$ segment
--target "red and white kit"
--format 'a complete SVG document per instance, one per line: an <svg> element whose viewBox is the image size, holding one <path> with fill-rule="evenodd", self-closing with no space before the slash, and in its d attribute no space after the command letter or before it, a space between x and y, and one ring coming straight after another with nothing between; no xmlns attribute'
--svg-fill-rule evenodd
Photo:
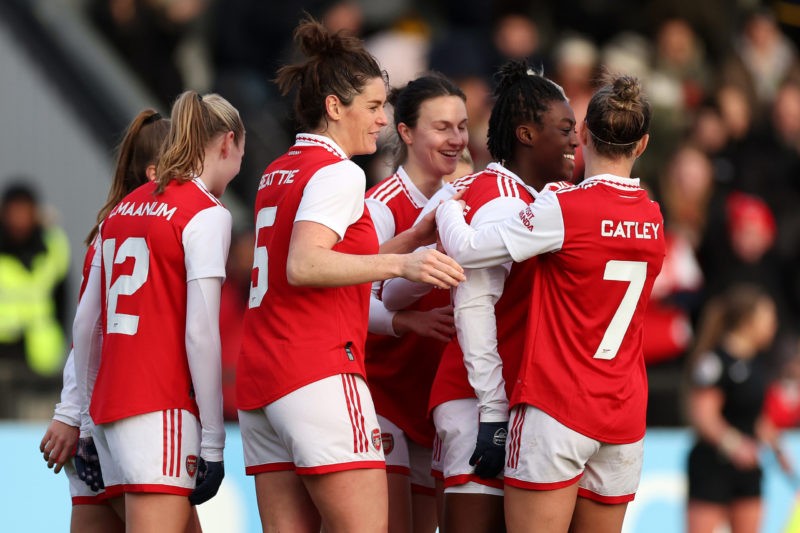
<svg viewBox="0 0 800 533"><path fill-rule="evenodd" d="M663 220L658 204L650 200L636 180L601 174L587 179L579 185L544 193L516 216L476 232L464 222L460 207L456 202L447 202L436 215L445 248L461 265L471 268L499 265L511 259L521 261L538 254L538 262L533 272L532 295L523 360L510 405L525 404L536 407L573 431L606 444L632 444L644 438L647 385L642 349L642 320L655 277L660 270L664 255ZM515 460L514 429L512 424L509 445L509 464ZM536 479L535 472L524 472L522 482L555 481ZM506 483L512 477L506 469Z"/></svg>
<svg viewBox="0 0 800 533"><path fill-rule="evenodd" d="M186 182L171 181L162 193L156 194L156 183L145 184L127 195L109 214L101 228L99 245L76 319L75 352L79 389L91 392L90 414L95 424L104 426L101 432L121 432L120 446L100 452L101 466L113 461L120 470L119 479L106 485L108 493L118 490L189 494L194 486L192 465L199 455L210 461L221 461L225 438L221 407L218 317L220 285L225 276L225 265L230 241L231 215L197 178ZM173 430L153 431L150 438L131 438L122 430L141 418L156 419L160 428L167 413L185 411L190 421L177 423L185 440L168 444L166 436ZM99 356L92 322L77 318L101 302L99 313L102 330L102 348ZM169 454L170 446L179 451L172 460L189 466L178 476L162 476L163 457ZM145 466L123 459L143 446L156 458ZM96 381L91 384L98 365ZM96 316L93 310L85 316Z"/></svg>
<svg viewBox="0 0 800 533"><path fill-rule="evenodd" d="M444 352L431 393L430 404L441 445L440 451L442 471L433 474L444 478L446 492L487 492L484 487L502 488L502 479L486 480L475 475L469 461L477 439L478 421L504 421L508 419L508 397L516 377L522 352L529 302L530 285L535 258L521 263L511 263L480 269L466 270L467 280L455 289L455 314L458 337L449 343ZM453 183L456 190L466 189L462 199L465 203L465 221L476 228L503 220L511 213L525 208L538 193L526 186L520 178L498 163L491 163L483 172L460 179Z"/></svg>
<svg viewBox="0 0 800 533"><path fill-rule="evenodd" d="M423 453L413 453L414 446L403 440L407 439L428 450L432 448L434 429L427 415L427 400L439 360L446 343L411 333L399 337L369 333L366 346L366 363L369 385L378 415L386 419L391 424L382 423L385 442L390 443L385 452L389 472L408 473L410 469L419 471L415 478L425 479L424 483L414 483L415 490L433 487L433 480L429 479L430 452L422 465L416 465L408 457L422 457ZM395 174L383 180L368 191L366 203L374 222L380 244L412 227L429 200L415 185L401 166ZM450 292L439 289L433 289L405 309L424 311L450 305ZM380 296L381 284L374 284L375 291ZM402 431L387 431L392 426Z"/></svg>
<svg viewBox="0 0 800 533"><path fill-rule="evenodd" d="M326 288L290 286L286 276L286 263L294 223L298 221L316 222L333 230L341 238L332 250L343 253L364 255L377 253L379 246L368 210L364 209L365 174L331 139L320 135L300 134L288 152L273 162L262 175L256 199L256 243L253 274L242 339L242 349L237 366L237 400L240 411L260 410L291 393L331 376L354 375L359 380L365 380L364 353L369 311L370 284ZM247 459L246 466L249 473L279 469L293 469L292 462L308 467L319 466L313 458L295 457L282 455ZM331 461L354 465L366 461L383 466L383 453L374 447L352 456L361 432L360 424L348 423L353 434L348 448ZM254 448L269 449L265 431L271 435L303 429L273 427L268 431L252 417L247 417L255 422L242 427L243 440L265 441ZM338 446L337 434L317 434L311 440L317 447ZM374 418L371 398L366 394L359 397L360 408L368 419ZM336 406L346 417L351 404L343 400L350 395L339 380L342 403ZM270 422L274 427L277 419L289 419L270 414ZM368 436L378 428L365 427Z"/></svg>

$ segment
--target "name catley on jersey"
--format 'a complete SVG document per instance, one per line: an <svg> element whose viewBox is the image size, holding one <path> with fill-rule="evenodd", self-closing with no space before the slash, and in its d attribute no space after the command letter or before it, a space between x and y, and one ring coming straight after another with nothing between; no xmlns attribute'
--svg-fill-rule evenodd
<svg viewBox="0 0 800 533"><path fill-rule="evenodd" d="M525 403L538 407L569 427L587 436L607 443L631 443L644 437L647 396L647 380L642 348L642 324L653 283L661 268L665 252L662 216L658 204L650 200L637 181L603 174L587 179L580 185L540 196L534 204L519 215L524 230L507 235L506 244L514 259L529 256L532 235L541 232L543 240L561 241L550 252L540 255L534 275L525 354L510 405Z"/></svg>
<svg viewBox="0 0 800 533"><path fill-rule="evenodd" d="M194 398L186 348L186 320L187 280L209 277L225 278L225 262L229 237L230 216L218 200L197 180L182 182L173 179L161 194L155 194L156 183L148 183L131 192L109 214L101 228L101 242L103 301L102 311L103 335L101 363L91 402L91 416L95 423L100 424L139 414L167 409L186 409L198 416L198 408ZM193 236L204 234L202 245ZM228 221L227 227L220 220Z"/></svg>
<svg viewBox="0 0 800 533"><path fill-rule="evenodd" d="M303 386L336 374L356 374L364 377L364 347L367 331L370 290L370 283L338 287L302 287L288 285L286 264L292 231L305 189L316 173L325 167L346 162L341 180L364 174L335 147L319 136L302 135L288 152L274 161L264 172L256 198L256 238L255 265L242 337L242 349L237 366L237 406L243 410L260 408ZM364 255L378 253L378 243L368 210L364 209L359 219L347 227L342 239L332 249L337 252Z"/></svg>

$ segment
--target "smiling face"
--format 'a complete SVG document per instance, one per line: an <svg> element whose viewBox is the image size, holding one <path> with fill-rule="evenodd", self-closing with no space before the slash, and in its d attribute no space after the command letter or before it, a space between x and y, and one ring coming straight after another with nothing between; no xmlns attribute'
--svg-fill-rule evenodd
<svg viewBox="0 0 800 533"><path fill-rule="evenodd" d="M329 132L332 137L348 156L371 154L377 150L377 143L380 130L387 124L387 120L384 108L386 101L386 88L382 78L378 77L368 81L361 92L355 95L350 105L345 106L340 103L334 107L334 111L338 113L338 119L335 124L329 124Z"/></svg>
<svg viewBox="0 0 800 533"><path fill-rule="evenodd" d="M573 111L566 101L553 101L542 117L542 124L534 126L535 135L533 143L532 158L538 173L547 181L572 180L575 166L575 152L579 142L578 136L575 128L576 123Z"/></svg>
<svg viewBox="0 0 800 533"><path fill-rule="evenodd" d="M410 128L402 122L398 127L398 131L408 150L408 157L404 165L409 172L411 168L437 178L453 173L458 163L462 151L468 142L466 103L458 96L440 96L423 101L420 107L416 127Z"/></svg>

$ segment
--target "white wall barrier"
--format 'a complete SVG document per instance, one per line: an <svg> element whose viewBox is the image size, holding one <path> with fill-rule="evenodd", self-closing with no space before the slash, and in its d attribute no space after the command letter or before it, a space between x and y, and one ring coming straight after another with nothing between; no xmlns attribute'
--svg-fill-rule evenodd
<svg viewBox="0 0 800 533"><path fill-rule="evenodd" d="M0 449L2 453L3 482L0 486L0 507L3 511L3 532L68 532L70 505L65 474L54 475L47 469L38 448L46 423L0 423ZM636 499L629 507L623 533L675 533L684 531L686 482L685 463L691 440L689 431L654 429L648 432L645 443L645 459L642 480ZM241 439L237 426L229 425L225 455L226 476L219 494L209 502L198 508L205 533L257 533L261 531L252 479L244 475ZM795 505L795 487L790 479L782 474L771 456L765 454L765 502L764 533L785 533L785 525ZM785 443L796 465L800 466L800 432L793 431L784 436Z"/></svg>

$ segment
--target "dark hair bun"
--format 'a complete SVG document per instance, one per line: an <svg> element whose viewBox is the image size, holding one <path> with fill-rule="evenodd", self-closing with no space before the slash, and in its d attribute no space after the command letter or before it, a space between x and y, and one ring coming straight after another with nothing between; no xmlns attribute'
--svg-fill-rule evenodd
<svg viewBox="0 0 800 533"><path fill-rule="evenodd" d="M612 95L609 101L615 109L628 111L632 110L639 100L642 90L640 82L634 77L622 75L614 79L612 85Z"/></svg>

